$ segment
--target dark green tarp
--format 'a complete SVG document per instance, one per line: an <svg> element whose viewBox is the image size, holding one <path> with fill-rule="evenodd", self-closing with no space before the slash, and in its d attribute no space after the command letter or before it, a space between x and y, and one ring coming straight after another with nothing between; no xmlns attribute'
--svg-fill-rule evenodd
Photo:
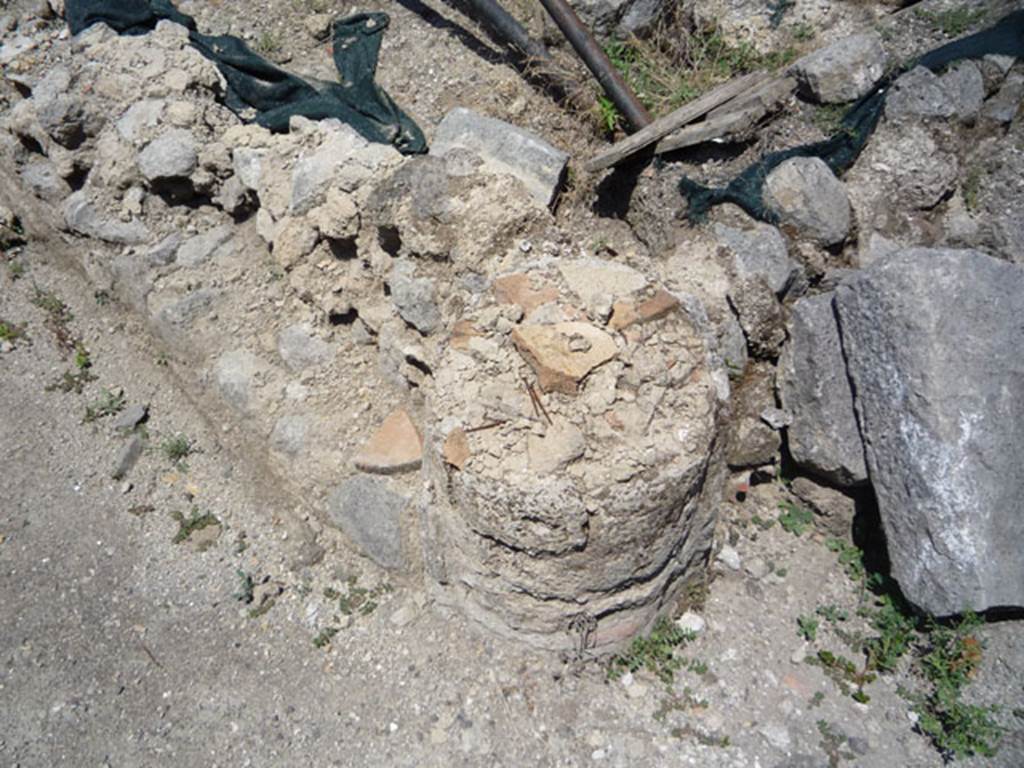
<svg viewBox="0 0 1024 768"><path fill-rule="evenodd" d="M191 45L216 64L229 86L224 104L244 118L246 110L255 110L255 122L275 132L287 132L290 116L299 115L312 119L335 118L351 126L369 141L392 144L404 154L424 153L427 148L423 132L374 81L381 39L389 23L388 15L381 13L364 13L335 21L332 28L334 61L342 82L312 84L279 68L255 53L239 38L232 36L208 36L198 32L194 19L178 11L169 0L67 0L65 14L71 33L77 34L93 24L102 22L121 34L138 35L151 31L160 20L169 20L188 28Z"/></svg>
<svg viewBox="0 0 1024 768"><path fill-rule="evenodd" d="M708 187L687 178L680 180L680 191L688 200L687 215L691 221L700 221L712 206L725 202L737 204L754 217L770 223L777 223L777 218L763 203L763 187L766 177L782 162L795 157L820 157L837 176L853 165L875 128L882 114L890 86L899 75L915 66L922 66L937 72L956 60L978 58L992 53L1024 57L1024 11L1017 11L1005 17L992 27L935 49L884 79L872 92L861 99L849 109L841 121L839 131L827 140L771 153L747 168L724 187Z"/></svg>

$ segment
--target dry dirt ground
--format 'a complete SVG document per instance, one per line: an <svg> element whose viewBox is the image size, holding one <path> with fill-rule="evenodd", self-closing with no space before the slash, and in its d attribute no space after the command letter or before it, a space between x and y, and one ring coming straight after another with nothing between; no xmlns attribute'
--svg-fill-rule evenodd
<svg viewBox="0 0 1024 768"><path fill-rule="evenodd" d="M31 243L8 255L0 271L0 320L24 326L25 336L0 354L0 766L710 766L782 768L940 766L943 759L914 727L910 706L896 688L916 685L908 666L867 686L870 703L857 703L807 659L814 652L797 633L797 618L827 604L854 615L860 596L819 532L792 533L752 522L777 518L778 488L770 482L722 510L724 535L739 557L731 563L717 562L701 614L707 626L681 653L690 663L668 685L645 671L610 682L601 661L552 657L496 640L428 602L416 582L397 580L378 570L274 487L230 424L214 421L204 399L185 394L160 347L130 312L96 293L58 243ZM445 5L377 3L392 15L393 29L383 50L382 82L429 130L451 106L463 103L538 131L567 148L596 140L499 61L487 62L482 34ZM999 704L1006 733L998 756L977 765L1024 766L1024 633L1018 620L987 624L982 668L968 690L969 701ZM207 29L258 34L276 28L291 69L332 76L329 58L298 26L311 9L301 2L252 3L182 3ZM120 388L128 405L148 404L148 448L124 480L110 477L129 438L112 429L112 416L85 422L86 408ZM64 301L73 316L65 327L90 350L94 379L78 394L48 388L75 367L45 309L33 303L41 290ZM218 522L177 543L180 519L194 513L214 515ZM188 437L195 451L177 463L160 448L176 436ZM838 639L823 627L818 646L834 647ZM320 633L328 618L342 630L331 638ZM394 53L412 51L397 66Z"/></svg>

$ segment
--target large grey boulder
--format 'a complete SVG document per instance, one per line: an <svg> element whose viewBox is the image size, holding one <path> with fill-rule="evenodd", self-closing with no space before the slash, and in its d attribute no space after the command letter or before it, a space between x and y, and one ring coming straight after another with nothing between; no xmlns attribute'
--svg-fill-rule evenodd
<svg viewBox="0 0 1024 768"><path fill-rule="evenodd" d="M481 172L509 174L521 180L535 201L544 206L551 205L558 190L569 156L533 133L496 119L486 117L464 108L456 108L447 114L438 126L429 152L436 157L443 157L459 149L468 150L482 158Z"/></svg>
<svg viewBox="0 0 1024 768"><path fill-rule="evenodd" d="M832 305L833 293L827 293L801 299L792 306L788 330L791 337L780 358L778 381L783 408L793 416L788 435L790 452L798 466L841 487L855 486L866 482L867 474L863 448L854 410L853 397L845 366L839 332Z"/></svg>
<svg viewBox="0 0 1024 768"><path fill-rule="evenodd" d="M865 446L867 462L886 533L892 570L909 602L938 616L1002 606L1024 607L1024 508L1019 499L1024 480L1024 360L1019 353L1024 336L1024 270L975 251L907 249L855 275L837 288L835 300Z"/></svg>
<svg viewBox="0 0 1024 768"><path fill-rule="evenodd" d="M764 200L771 211L777 215L781 223L795 227L804 235L826 246L843 242L849 231L851 218L849 201L844 187L824 161L816 157L796 157L785 161L775 168L767 177L764 188Z"/></svg>
<svg viewBox="0 0 1024 768"><path fill-rule="evenodd" d="M792 68L805 92L821 103L840 103L855 100L868 93L885 72L887 56L878 33L868 33L848 37L816 51L798 60Z"/></svg>

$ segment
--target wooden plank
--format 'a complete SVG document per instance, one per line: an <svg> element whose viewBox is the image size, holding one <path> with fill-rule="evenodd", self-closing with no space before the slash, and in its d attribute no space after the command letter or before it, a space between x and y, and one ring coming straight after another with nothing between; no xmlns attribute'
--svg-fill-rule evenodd
<svg viewBox="0 0 1024 768"><path fill-rule="evenodd" d="M683 127L660 140L654 150L656 155L728 136L736 136L755 124L792 94L796 86L795 78L779 77L763 83L748 94L740 97L712 111L704 121Z"/></svg>
<svg viewBox="0 0 1024 768"><path fill-rule="evenodd" d="M652 144L673 131L703 116L715 108L737 97L768 78L767 72L754 72L732 80L714 89L671 113L656 120L649 125L587 161L584 167L588 171L594 172L613 166Z"/></svg>

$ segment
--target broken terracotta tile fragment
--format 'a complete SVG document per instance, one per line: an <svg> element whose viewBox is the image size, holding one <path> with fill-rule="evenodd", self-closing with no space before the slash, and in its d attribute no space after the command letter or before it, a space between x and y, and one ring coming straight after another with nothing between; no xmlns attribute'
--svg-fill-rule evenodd
<svg viewBox="0 0 1024 768"><path fill-rule="evenodd" d="M390 414L360 451L355 458L355 466L362 471L374 474L392 474L415 470L421 466L422 452L422 439L405 409L397 409Z"/></svg>

